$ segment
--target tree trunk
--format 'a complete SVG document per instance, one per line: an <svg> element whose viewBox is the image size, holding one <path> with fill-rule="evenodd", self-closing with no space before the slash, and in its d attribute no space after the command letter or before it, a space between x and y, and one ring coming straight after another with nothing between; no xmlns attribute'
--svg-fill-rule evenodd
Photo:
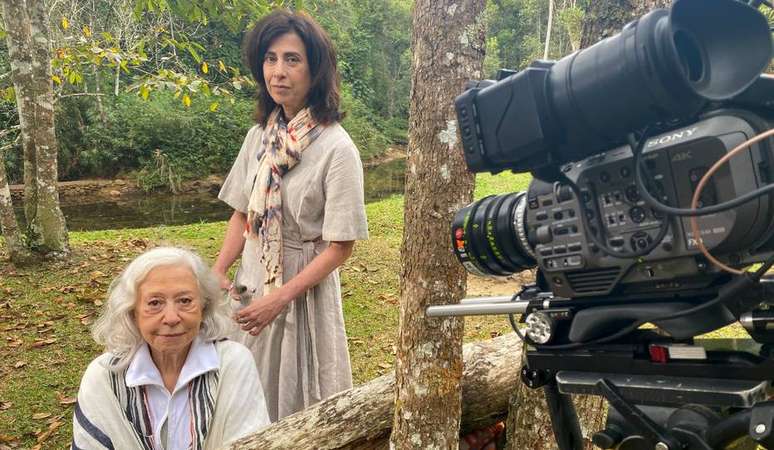
<svg viewBox="0 0 774 450"><path fill-rule="evenodd" d="M30 135L30 131L35 125L35 114L34 99L31 95L34 83L32 70L31 33L28 16L23 0L2 0L3 15L11 72L11 77L14 85L17 109L20 124L23 159L24 205L25 216L28 224L28 238L35 240L32 236L40 234L34 231L37 204L37 186L35 180L35 149L34 142Z"/></svg>
<svg viewBox="0 0 774 450"><path fill-rule="evenodd" d="M54 122L53 89L51 78L49 24L48 12L43 1L2 0L2 4L13 79L19 115L24 158L25 208L28 226L28 241L34 250L43 254L69 254L69 246L64 217L59 206L57 161L58 147L56 139Z"/></svg>
<svg viewBox="0 0 774 450"><path fill-rule="evenodd" d="M459 440L460 400L459 380L462 373L461 342L464 322L458 318L426 319L425 308L431 305L457 303L465 291L466 281L464 269L456 260L450 248L449 229L453 214L471 200L474 178L466 169L458 136L453 99L463 91L466 80L481 78L485 47L484 0L416 0L413 13L412 62L408 156L405 193L404 234L402 248L400 327L396 368L396 404L391 445L397 449L418 448L457 449Z"/></svg>
<svg viewBox="0 0 774 450"><path fill-rule="evenodd" d="M549 6L547 26L546 34L545 39L545 44L543 58L545 60L549 59L549 54L551 37L551 33L553 24L554 8L554 0L549 0Z"/></svg>
<svg viewBox="0 0 774 450"><path fill-rule="evenodd" d="M232 444L228 450L306 448L323 449L385 449L390 447L388 438L393 415L395 374L388 374L357 387L336 395L316 405L285 418L254 434ZM508 406L508 398L514 387L519 384L519 369L522 345L513 333L487 341L465 345L463 351L465 364L462 380L462 417L463 431L490 425L504 417ZM430 448L425 445L407 448Z"/></svg>
<svg viewBox="0 0 774 450"><path fill-rule="evenodd" d="M508 418L506 424L507 441L507 450L554 450L558 448L553 433L544 394L542 389L532 389L519 382L510 400ZM605 401L599 396L574 396L573 401L581 425L581 429L584 439L584 449L591 450L595 448L591 442L591 438L595 432L604 429L606 410Z"/></svg>
<svg viewBox="0 0 774 450"><path fill-rule="evenodd" d="M617 34L623 27L627 23L640 17L655 8L666 8L671 4L671 0L596 0L589 3L584 16L581 41L581 47L585 48L605 38Z"/></svg>
<svg viewBox="0 0 774 450"><path fill-rule="evenodd" d="M28 0L27 6L30 10L30 19L32 34L32 45L34 50L33 69L33 77L35 84L36 126L34 130L36 151L37 198L38 204L37 216L40 224L44 253L69 254L69 244L64 215L61 211L57 186L58 176L58 144L55 131L55 121L51 61L50 19L44 1Z"/></svg>
<svg viewBox="0 0 774 450"><path fill-rule="evenodd" d="M23 264L30 261L30 255L23 243L20 236L18 225L14 210L4 163L4 150L0 148L0 227L11 261L16 264Z"/></svg>

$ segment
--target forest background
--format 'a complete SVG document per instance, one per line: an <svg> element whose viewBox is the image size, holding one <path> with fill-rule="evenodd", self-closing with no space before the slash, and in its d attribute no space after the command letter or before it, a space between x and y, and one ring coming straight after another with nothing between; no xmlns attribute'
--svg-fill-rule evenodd
<svg viewBox="0 0 774 450"><path fill-rule="evenodd" d="M52 64L56 106L56 131L59 144L59 181L121 177L134 179L147 190L171 186L181 181L227 172L252 121L254 87L241 62L240 41L250 18L223 20L206 17L206 11L187 11L185 15L149 2L149 7L139 11L134 0L50 0L49 4L54 51ZM324 25L334 39L343 81L343 105L348 114L343 124L358 145L363 161L380 156L390 147L406 144L410 79L411 0L323 0L289 5L306 9ZM488 2L486 13L488 32L484 77L493 77L499 67L517 69L544 55L549 7L548 0L505 0ZM7 48L4 39L0 41L0 130L0 148L5 148L5 161L10 184L22 182L22 157ZM578 47L584 0L558 0L553 15L552 38L547 54L555 59Z"/></svg>

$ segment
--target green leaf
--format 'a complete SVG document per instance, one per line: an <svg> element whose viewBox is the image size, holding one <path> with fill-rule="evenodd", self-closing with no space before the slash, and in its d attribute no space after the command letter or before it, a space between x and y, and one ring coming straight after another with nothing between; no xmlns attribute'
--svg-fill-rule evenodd
<svg viewBox="0 0 774 450"><path fill-rule="evenodd" d="M140 93L141 97L145 100L148 100L150 94L150 90L148 86L145 84L143 84L140 88Z"/></svg>
<svg viewBox="0 0 774 450"><path fill-rule="evenodd" d="M193 47L194 46L188 46L186 47L188 51L197 63L201 63L202 59L199 54Z"/></svg>
<svg viewBox="0 0 774 450"><path fill-rule="evenodd" d="M6 101L10 102L14 102L15 100L15 90L13 86L12 86L3 90L3 97Z"/></svg>

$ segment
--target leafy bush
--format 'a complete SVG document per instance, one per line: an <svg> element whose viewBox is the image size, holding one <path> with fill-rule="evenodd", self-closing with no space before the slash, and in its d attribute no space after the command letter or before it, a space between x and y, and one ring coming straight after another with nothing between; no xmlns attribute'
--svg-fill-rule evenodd
<svg viewBox="0 0 774 450"><path fill-rule="evenodd" d="M210 101L202 99L186 109L178 99L160 92L147 102L132 94L123 94L105 103L105 122L101 120L96 108L70 105L61 107L58 128L63 179L93 176L113 176L122 171L143 169L150 174L158 167L159 155L164 155L166 170L171 170L179 177L186 178L197 177L213 173L225 173L233 163L247 130L252 124L253 100L237 99L234 104L223 102L215 112L209 110Z"/></svg>
<svg viewBox="0 0 774 450"><path fill-rule="evenodd" d="M352 95L351 89L347 84L343 84L342 88L342 108L347 114L345 118L342 122L342 125L347 131L359 149L362 160L367 160L384 152L390 144L390 140L381 130L386 129L386 123L381 117L374 113L369 109L359 100Z"/></svg>
<svg viewBox="0 0 774 450"><path fill-rule="evenodd" d="M104 97L102 115L93 99L81 97L63 99L58 106L57 131L60 147L60 180L93 177L111 177L121 174L134 173L143 189L150 190L164 186L174 191L180 180L201 177L211 174L225 174L235 159L247 130L253 123L254 100L246 98L237 98L234 103L222 102L215 112L210 111L210 101L203 98L186 108L172 95L157 92L147 102L134 94L122 94L117 97ZM376 114L351 95L349 87L345 85L342 94L343 109L348 113L343 123L358 147L364 160L383 153L391 142L405 142L406 124L400 119L387 120Z"/></svg>

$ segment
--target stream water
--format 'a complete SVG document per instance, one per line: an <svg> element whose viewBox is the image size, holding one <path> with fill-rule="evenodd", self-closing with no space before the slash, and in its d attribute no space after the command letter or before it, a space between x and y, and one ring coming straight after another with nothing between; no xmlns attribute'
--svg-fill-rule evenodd
<svg viewBox="0 0 774 450"><path fill-rule="evenodd" d="M87 197L76 203L65 203L61 205L69 230L74 231L151 227L161 225L175 225L226 220L233 212L228 206L218 200L215 193L205 193L174 195L167 193L153 193L126 197L115 200L90 201ZM366 202L375 201L396 193L403 193L405 161L401 159L365 169L365 192ZM21 221L23 215L20 208L16 213Z"/></svg>

